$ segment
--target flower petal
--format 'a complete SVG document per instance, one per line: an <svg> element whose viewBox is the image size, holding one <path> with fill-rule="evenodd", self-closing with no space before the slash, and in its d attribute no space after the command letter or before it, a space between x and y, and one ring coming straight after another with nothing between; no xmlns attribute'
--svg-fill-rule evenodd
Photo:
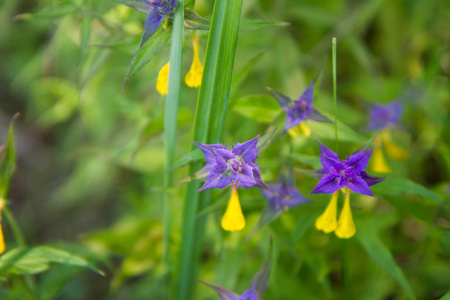
<svg viewBox="0 0 450 300"><path fill-rule="evenodd" d="M337 226L336 216L337 212L337 203L339 191L338 189L336 192L334 192L330 201L323 213L316 219L315 223L315 227L319 230L324 231L326 234L335 230Z"/></svg>
<svg viewBox="0 0 450 300"><path fill-rule="evenodd" d="M340 238L351 238L356 232L356 228L353 221L351 209L350 204L350 190L347 188L346 190L344 204L343 208L340 214L336 229L335 230L335 234Z"/></svg>
<svg viewBox="0 0 450 300"><path fill-rule="evenodd" d="M308 86L301 95L297 101L300 101L304 102L310 107L313 105L314 101L314 86L316 77L310 83Z"/></svg>
<svg viewBox="0 0 450 300"><path fill-rule="evenodd" d="M379 183L385 179L385 177L378 177L372 176L367 173L364 171L360 173L361 178L366 182L368 186L371 186L376 184Z"/></svg>
<svg viewBox="0 0 450 300"><path fill-rule="evenodd" d="M245 226L245 220L240 204L237 191L236 189L232 188L232 193L230 198L228 202L226 211L222 218L221 223L222 228L227 231L241 231Z"/></svg>
<svg viewBox="0 0 450 300"><path fill-rule="evenodd" d="M240 300L258 300L258 296L255 290L255 288L253 285L251 288L245 291L239 299Z"/></svg>
<svg viewBox="0 0 450 300"><path fill-rule="evenodd" d="M338 183L337 177L331 174L327 174L322 177L316 186L310 193L310 194L321 193L333 193L343 186L341 186Z"/></svg>
<svg viewBox="0 0 450 300"><path fill-rule="evenodd" d="M152 9L148 14L144 24L144 32L141 40L140 47L155 33L160 26L162 21L162 16L158 13L156 9Z"/></svg>
<svg viewBox="0 0 450 300"><path fill-rule="evenodd" d="M319 112L315 109L312 109L311 112L309 112L306 118L313 121L320 122L334 123L334 122L330 120L330 119Z"/></svg>
<svg viewBox="0 0 450 300"><path fill-rule="evenodd" d="M232 151L234 154L242 157L246 163L254 162L258 155L258 153L256 149L257 145L260 136L259 134L254 138L241 144L238 141L236 145L232 147Z"/></svg>
<svg viewBox="0 0 450 300"><path fill-rule="evenodd" d="M202 80L203 70L203 66L200 59L199 54L198 37L194 35L193 40L193 61L189 71L185 77L185 81L186 85L190 87L195 88L200 86Z"/></svg>
<svg viewBox="0 0 450 300"><path fill-rule="evenodd" d="M147 14L151 11L153 7L151 3L149 1L145 0L113 0L113 1L124 5L132 8L140 12Z"/></svg>
<svg viewBox="0 0 450 300"><path fill-rule="evenodd" d="M227 186L232 184L232 180L231 180L230 176L223 173L219 173L213 172L212 174L211 172L207 180L203 186L198 190L201 191L212 188L219 188L221 189Z"/></svg>
<svg viewBox="0 0 450 300"><path fill-rule="evenodd" d="M322 143L318 140L316 141L318 141L321 154L322 155L328 156L328 157L333 159L335 160L339 160L339 156L331 150L328 148Z"/></svg>
<svg viewBox="0 0 450 300"><path fill-rule="evenodd" d="M283 110L288 111L289 107L291 107L292 106L294 101L288 97L283 94L273 90L271 88L267 87L267 88L272 94L282 108Z"/></svg>
<svg viewBox="0 0 450 300"><path fill-rule="evenodd" d="M287 193L289 197L286 197L289 199L283 199L282 203L281 204L290 208L292 208L302 204L313 202L301 194L300 193L295 187L291 187L287 189Z"/></svg>
<svg viewBox="0 0 450 300"><path fill-rule="evenodd" d="M361 172L367 167L370 157L372 154L373 150L372 150L364 152L356 153L355 153L350 156L347 161L347 165L355 168L356 173L360 173Z"/></svg>
<svg viewBox="0 0 450 300"><path fill-rule="evenodd" d="M198 279L199 282L208 286L215 290L216 294L217 293L221 300L240 300L240 295L237 294L229 290L224 288L217 285L212 284L199 280Z"/></svg>
<svg viewBox="0 0 450 300"><path fill-rule="evenodd" d="M217 150L221 150L220 149L229 151L226 147L220 144L203 144L193 141L190 142L196 146L196 147L202 151L208 164L212 164L216 163L216 156L213 151L213 149Z"/></svg>
<svg viewBox="0 0 450 300"><path fill-rule="evenodd" d="M240 185L244 187L244 188L248 188L253 187L258 185L254 177L253 171L252 167L248 166L249 165L244 165L244 166L241 173L237 173L234 178L238 183L238 185Z"/></svg>
<svg viewBox="0 0 450 300"><path fill-rule="evenodd" d="M359 176L354 176L353 178L348 180L347 183L348 188L349 188L353 191L361 194L370 196L374 196L369 187L367 183Z"/></svg>

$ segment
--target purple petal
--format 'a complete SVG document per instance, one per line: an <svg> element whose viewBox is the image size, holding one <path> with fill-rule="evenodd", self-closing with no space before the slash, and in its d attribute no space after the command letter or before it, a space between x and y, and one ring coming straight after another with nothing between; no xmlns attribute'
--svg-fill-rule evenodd
<svg viewBox="0 0 450 300"><path fill-rule="evenodd" d="M309 120L316 121L316 122L320 122L335 123L332 121L327 117L323 115L315 109L312 109L309 113L306 118Z"/></svg>
<svg viewBox="0 0 450 300"><path fill-rule="evenodd" d="M254 177L257 184L255 185L259 187L260 187L264 189L268 189L268 188L264 182L262 181L259 170L256 166L252 171L253 173L253 177Z"/></svg>
<svg viewBox="0 0 450 300"><path fill-rule="evenodd" d="M343 187L338 184L338 178L335 176L330 174L322 177L316 186L310 193L310 194L321 193L325 193L325 194L329 193L333 193L340 188Z"/></svg>
<svg viewBox="0 0 450 300"><path fill-rule="evenodd" d="M272 94L282 108L283 110L288 111L289 107L292 106L293 102L290 98L282 94L267 87L267 88Z"/></svg>
<svg viewBox="0 0 450 300"><path fill-rule="evenodd" d="M236 155L241 156L244 160L246 163L254 162L258 155L256 148L260 135L257 135L256 137L252 139L241 144L237 141L237 145L232 147L232 152Z"/></svg>
<svg viewBox="0 0 450 300"><path fill-rule="evenodd" d="M364 195L373 196L373 194L370 189L368 185L362 178L358 176L354 176L353 178L348 180L347 183L348 188L349 188L353 191Z"/></svg>
<svg viewBox="0 0 450 300"><path fill-rule="evenodd" d="M328 148L322 143L318 140L320 151L322 156L323 155L328 156L328 157L333 159L335 160L339 160L339 156L331 150Z"/></svg>
<svg viewBox="0 0 450 300"><path fill-rule="evenodd" d="M399 120L403 111L403 104L399 101L394 101L385 105L377 104L373 105L370 111L370 116L369 121L368 128L372 130L378 130L383 129L393 124L396 124Z"/></svg>
<svg viewBox="0 0 450 300"><path fill-rule="evenodd" d="M385 177L378 177L372 176L367 173L364 171L360 173L362 179L366 182L368 186L371 186L376 184L379 183L385 179Z"/></svg>
<svg viewBox="0 0 450 300"><path fill-rule="evenodd" d="M280 200L278 195L280 195L282 190L282 186L278 184L269 184L267 185L268 189L261 189L261 191L266 199L270 202L274 204L276 206L280 206Z"/></svg>
<svg viewBox="0 0 450 300"><path fill-rule="evenodd" d="M255 290L255 288L253 285L251 288L245 291L239 299L240 300L258 300L258 296Z"/></svg>
<svg viewBox="0 0 450 300"><path fill-rule="evenodd" d="M146 0L113 0L116 2L132 8L140 12L147 14L152 10L152 5Z"/></svg>
<svg viewBox="0 0 450 300"><path fill-rule="evenodd" d="M199 192L210 188L219 188L221 189L227 186L232 184L232 180L231 180L230 176L223 173L210 173L210 174L207 180L203 186L199 189Z"/></svg>
<svg viewBox="0 0 450 300"><path fill-rule="evenodd" d="M144 24L144 33L141 40L140 47L157 31L161 24L162 20L162 16L158 13L156 9L152 9L148 14Z"/></svg>
<svg viewBox="0 0 450 300"><path fill-rule="evenodd" d="M308 119L306 118L307 114L307 111L294 106L287 111L287 113L285 125L285 131L286 131L298 125L302 122Z"/></svg>
<svg viewBox="0 0 450 300"><path fill-rule="evenodd" d="M215 291L219 296L221 300L240 300L240 296L237 294L229 290L219 286L212 284L204 282L205 281L197 280L200 282L210 287L215 290Z"/></svg>
<svg viewBox="0 0 450 300"><path fill-rule="evenodd" d="M301 101L304 102L310 107L313 105L314 101L314 86L315 80L314 78L305 90L301 95L297 101Z"/></svg>
<svg viewBox="0 0 450 300"><path fill-rule="evenodd" d="M344 164L338 160L336 159L331 158L325 155L321 155L320 158L321 163L323 167L323 171L324 171L329 174L332 173L337 173L341 170L344 169Z"/></svg>
<svg viewBox="0 0 450 300"><path fill-rule="evenodd" d="M350 156L347 161L347 165L350 166L354 167L354 168L357 174L361 172L367 167L369 160L370 157L373 151L374 150L370 150L365 152L355 153Z"/></svg>
<svg viewBox="0 0 450 300"><path fill-rule="evenodd" d="M196 147L202 151L205 156L205 157L207 164L212 164L216 163L216 159L215 155L212 150L213 149L217 150L220 149L228 150L226 147L220 144L212 144L214 145L204 144L198 143L194 141L192 141L190 142L196 146Z"/></svg>
<svg viewBox="0 0 450 300"><path fill-rule="evenodd" d="M246 165L245 165L242 170L242 173L237 173L235 176L235 181L237 181L239 185L243 186L244 188L248 188L253 187L257 185L257 183L254 177L252 168L250 166Z"/></svg>
<svg viewBox="0 0 450 300"><path fill-rule="evenodd" d="M290 208L296 207L296 206L307 203L311 202L311 201L299 193L297 189L293 187L289 187L287 193L289 195L288 199L283 199L283 202L282 200L281 204Z"/></svg>

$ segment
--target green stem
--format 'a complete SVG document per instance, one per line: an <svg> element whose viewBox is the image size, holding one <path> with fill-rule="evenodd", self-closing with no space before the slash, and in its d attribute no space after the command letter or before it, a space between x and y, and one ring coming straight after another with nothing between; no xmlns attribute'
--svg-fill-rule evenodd
<svg viewBox="0 0 450 300"><path fill-rule="evenodd" d="M22 233L14 217L11 213L6 205L5 205L3 209L3 212L11 228L16 241L19 247L27 246L26 245L26 244Z"/></svg>
<svg viewBox="0 0 450 300"><path fill-rule="evenodd" d="M174 153L176 137L178 104L179 99L181 76L182 46L183 42L184 0L178 0L178 9L175 11L173 28L171 40L169 76L168 81L168 93L166 99L164 122L164 137L165 159L165 169L167 169L174 163ZM163 212L164 234L164 249L163 254L166 265L170 270L171 266L170 259L170 239L171 227L169 199L167 189L170 187L172 179L172 173L167 171L164 175L164 184L165 190L163 196Z"/></svg>
<svg viewBox="0 0 450 300"><path fill-rule="evenodd" d="M349 261L348 245L348 241L345 239L341 239L342 252L343 266L343 274L344 282L345 298L346 300L350 300L351 298L351 287Z"/></svg>
<svg viewBox="0 0 450 300"><path fill-rule="evenodd" d="M339 150L338 127L338 123L337 104L337 94L336 73L336 44L337 42L335 37L333 37L332 42L332 64L333 84L333 99L335 115L335 129L336 147L336 151L338 154Z"/></svg>

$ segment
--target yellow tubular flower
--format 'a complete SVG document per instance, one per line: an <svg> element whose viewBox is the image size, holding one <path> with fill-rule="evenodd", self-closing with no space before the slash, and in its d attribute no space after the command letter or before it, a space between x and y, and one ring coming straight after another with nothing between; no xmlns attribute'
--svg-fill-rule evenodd
<svg viewBox="0 0 450 300"><path fill-rule="evenodd" d="M337 203L339 191L338 189L333 195L328 205L322 215L317 218L315 223L315 227L319 230L321 230L327 233L331 232L335 230L337 225L336 217L337 211Z"/></svg>
<svg viewBox="0 0 450 300"><path fill-rule="evenodd" d="M185 82L187 86L194 88L198 87L201 85L203 70L203 66L200 59L199 54L198 37L194 35L193 40L193 61L191 67L189 71L185 77Z"/></svg>
<svg viewBox="0 0 450 300"><path fill-rule="evenodd" d="M240 204L238 196L237 187L232 188L232 193L228 203L226 211L221 221L221 225L224 230L229 231L238 231L242 230L245 226L245 220Z"/></svg>
<svg viewBox="0 0 450 300"><path fill-rule="evenodd" d="M298 125L298 126L300 130L300 131L304 136L309 137L311 135L311 131L310 127L303 122Z"/></svg>
<svg viewBox="0 0 450 300"><path fill-rule="evenodd" d="M371 167L372 171L379 173L390 173L393 171L392 170L385 160L381 147L376 147L373 152L373 162Z"/></svg>
<svg viewBox="0 0 450 300"><path fill-rule="evenodd" d="M389 133L388 134L387 132L382 134L382 138L385 149L388 155L393 158L397 160L406 160L409 156L407 150L400 146L392 142Z"/></svg>
<svg viewBox="0 0 450 300"><path fill-rule="evenodd" d="M347 186L345 194L344 206L340 214L336 230L335 229L335 234L340 238L349 238L353 236L356 232L356 228L353 221L350 204L350 190Z"/></svg>
<svg viewBox="0 0 450 300"><path fill-rule="evenodd" d="M156 88L158 92L162 95L166 95L168 90L168 77L169 75L170 61L163 66L159 72L156 84Z"/></svg>
<svg viewBox="0 0 450 300"><path fill-rule="evenodd" d="M0 254L1 254L5 251L6 247L5 245L3 233L1 225L1 222L0 225ZM1 214L4 204L4 199L2 198L0 198L0 222L1 220Z"/></svg>

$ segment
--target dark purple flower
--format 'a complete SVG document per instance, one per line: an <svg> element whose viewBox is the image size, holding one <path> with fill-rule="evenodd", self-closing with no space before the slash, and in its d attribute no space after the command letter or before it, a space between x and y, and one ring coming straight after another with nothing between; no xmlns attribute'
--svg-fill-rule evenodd
<svg viewBox="0 0 450 300"><path fill-rule="evenodd" d="M367 167L368 162L373 150L365 151L364 147L355 152L345 160L340 161L338 155L319 142L319 146L321 151L321 157L320 157L323 169L318 172L322 175L319 182L311 193L332 193L346 186L355 192L366 195L373 196L369 186L376 184L384 180L384 177L372 177L363 170Z"/></svg>
<svg viewBox="0 0 450 300"><path fill-rule="evenodd" d="M252 139L241 144L238 141L236 146L233 146L231 150L227 147L220 144L202 144L195 142L191 142L202 151L206 159L206 166L198 172L208 177L206 181L199 191L211 188L223 188L230 184L237 188L240 185L246 188L257 186L267 188L261 178L259 169L255 161L258 155L257 146L259 135Z"/></svg>
<svg viewBox="0 0 450 300"><path fill-rule="evenodd" d="M370 111L370 116L368 126L369 130L380 130L395 124L398 122L403 112L403 104L399 101L394 101L384 105L378 104L373 105Z"/></svg>
<svg viewBox="0 0 450 300"><path fill-rule="evenodd" d="M298 125L302 122L306 120L311 120L319 122L331 122L328 118L321 114L315 109L312 106L314 102L314 86L315 80L314 78L307 88L301 95L298 100L295 101L284 95L280 93L269 88L269 90L273 95L287 115L286 117L285 130L286 131Z"/></svg>
<svg viewBox="0 0 450 300"><path fill-rule="evenodd" d="M177 7L177 0L113 0L122 4L130 7L140 12L147 14L147 17L144 24L144 33L141 41L140 46L154 34L160 26L164 18L172 13Z"/></svg>

